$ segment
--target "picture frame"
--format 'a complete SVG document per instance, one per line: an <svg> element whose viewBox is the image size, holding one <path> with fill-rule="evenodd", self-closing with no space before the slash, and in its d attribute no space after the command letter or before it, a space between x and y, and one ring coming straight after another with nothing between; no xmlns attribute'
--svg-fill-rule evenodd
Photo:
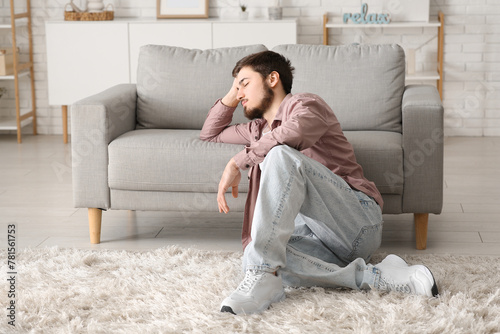
<svg viewBox="0 0 500 334"><path fill-rule="evenodd" d="M208 18L208 4L209 0L157 0L157 18L161 19L172 18Z"/></svg>

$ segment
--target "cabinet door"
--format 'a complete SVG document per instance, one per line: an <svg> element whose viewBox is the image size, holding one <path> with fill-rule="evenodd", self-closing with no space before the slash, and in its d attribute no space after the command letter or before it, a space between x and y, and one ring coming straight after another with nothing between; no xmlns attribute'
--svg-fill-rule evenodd
<svg viewBox="0 0 500 334"><path fill-rule="evenodd" d="M214 22L213 27L213 48L238 46L256 44L264 44L268 49L272 49L274 46L282 44L296 44L297 40L296 23L295 19L290 21L278 21L274 22L270 21L262 22L237 22Z"/></svg>
<svg viewBox="0 0 500 334"><path fill-rule="evenodd" d="M49 99L49 105L70 105L78 100L100 92L117 84L130 83L127 23L107 22L72 22L58 21L52 22L46 21L47 64Z"/></svg>
<svg viewBox="0 0 500 334"><path fill-rule="evenodd" d="M210 49L212 46L212 32L211 23L196 21L189 21L185 22L178 22L130 23L130 64L131 82L135 84L137 77L137 67L140 49L141 46L150 44L176 46L194 49Z"/></svg>

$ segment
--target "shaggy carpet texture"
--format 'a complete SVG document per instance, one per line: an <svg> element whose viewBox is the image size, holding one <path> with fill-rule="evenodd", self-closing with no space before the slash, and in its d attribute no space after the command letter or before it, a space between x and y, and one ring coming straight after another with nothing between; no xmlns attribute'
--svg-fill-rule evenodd
<svg viewBox="0 0 500 334"><path fill-rule="evenodd" d="M219 304L239 283L243 276L240 266L241 253L219 252L169 247L152 251L140 252L103 250L95 251L53 248L21 250L17 255L16 308L16 327L8 325L7 311L9 282L2 278L0 299L3 312L0 322L0 332L45 333L289 333L492 333L500 331L500 263L499 258L464 256L410 255L403 257L411 264L421 263L430 267L438 282L441 295L437 298L431 298L373 291L365 292L342 289L304 288L286 288L287 298L260 315L240 316L219 312ZM1 251L2 272L7 275L7 252ZM384 257L381 253L372 262L377 263Z"/></svg>

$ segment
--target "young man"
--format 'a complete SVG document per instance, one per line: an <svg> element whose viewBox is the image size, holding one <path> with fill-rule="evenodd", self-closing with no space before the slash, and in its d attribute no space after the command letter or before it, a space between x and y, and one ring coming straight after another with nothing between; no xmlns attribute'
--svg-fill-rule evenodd
<svg viewBox="0 0 500 334"><path fill-rule="evenodd" d="M201 140L247 145L245 149L234 156L227 164L219 183L217 201L220 212L230 212L225 197L225 191L232 187L232 196L237 197L242 170L250 169L250 186L244 215L243 236L245 278L234 292L222 302L221 311L237 314L249 314L262 312L272 304L285 298L283 285L300 286L345 287L355 289L375 289L433 296L439 294L432 274L427 267L420 265L409 266L403 259L395 255L389 255L378 265L367 264L373 252L380 246L382 230L382 198L374 183L365 179L361 166L357 163L352 147L345 137L338 121L330 107L318 96L311 94L291 94L294 69L286 58L272 51L265 51L242 58L233 69L234 82L229 92L211 108L200 135ZM229 126L235 109L240 101L249 123Z"/></svg>

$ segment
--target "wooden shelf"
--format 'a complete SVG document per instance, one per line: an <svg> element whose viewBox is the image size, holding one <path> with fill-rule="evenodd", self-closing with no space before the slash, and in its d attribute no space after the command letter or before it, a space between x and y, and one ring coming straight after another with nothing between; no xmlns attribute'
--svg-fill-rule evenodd
<svg viewBox="0 0 500 334"><path fill-rule="evenodd" d="M0 76L0 80L15 80L15 76L13 75L7 75L3 76ZM30 73L29 69L24 71L19 73L18 74L19 79L21 77L28 76Z"/></svg>
<svg viewBox="0 0 500 334"><path fill-rule="evenodd" d="M428 22L392 22L388 24L365 24L345 23L339 18L333 18L329 23L329 18L327 14L323 14L323 45L329 45L328 33L328 29L332 28L341 29L376 29L381 28L385 29L398 28L438 28L438 54L437 58L438 63L438 67L436 71L419 72L412 74L406 74L406 81L418 81L437 80L437 86L441 99L443 99L443 60L444 38L444 14L439 11L437 19L433 19Z"/></svg>
<svg viewBox="0 0 500 334"><path fill-rule="evenodd" d="M439 80L440 76L438 72L436 71L428 71L424 72L417 72L413 74L406 74L406 80L413 81L422 81L435 80Z"/></svg>
<svg viewBox="0 0 500 334"><path fill-rule="evenodd" d="M0 21L0 29L4 29L8 30L12 29L12 22L11 24L10 19L9 17L9 21ZM16 27L22 27L27 25L27 22L23 21L19 22L16 22Z"/></svg>
<svg viewBox="0 0 500 334"><path fill-rule="evenodd" d="M19 55L16 51L13 55L14 72L12 75L0 76L0 80L14 80L16 108L16 117L2 117L0 114L0 130L17 130L17 142L22 143L22 136L21 131L22 127L31 123L33 126L33 134L37 135L36 120L36 105L34 72L33 41L31 15L31 4L30 0L26 0L26 12L19 13L15 13L14 0L10 0L10 23L4 18L0 18L0 29L7 29L11 31L12 41L12 50L18 50L17 43L17 28L23 26L27 26L28 30L29 56L29 61L24 63L20 62ZM32 111L25 113L21 112L20 89L19 78L30 75L31 93L31 99Z"/></svg>
<svg viewBox="0 0 500 334"><path fill-rule="evenodd" d="M15 117L0 117L0 130L11 130L15 131L18 129L17 125L17 121ZM21 128L26 126L32 123L32 119L31 117L21 121Z"/></svg>
<svg viewBox="0 0 500 334"><path fill-rule="evenodd" d="M388 24L366 24L344 23L338 20L334 20L326 24L326 28L386 28L413 28L424 27L422 28L431 27L438 27L442 24L437 20L431 20L428 22L392 22Z"/></svg>

